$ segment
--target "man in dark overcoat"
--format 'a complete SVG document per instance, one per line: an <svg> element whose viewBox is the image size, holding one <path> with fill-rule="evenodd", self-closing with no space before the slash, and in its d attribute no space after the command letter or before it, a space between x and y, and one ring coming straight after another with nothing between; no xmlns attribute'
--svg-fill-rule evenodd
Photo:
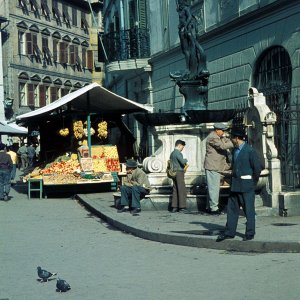
<svg viewBox="0 0 300 300"><path fill-rule="evenodd" d="M244 130L240 128L233 128L231 134L231 138L234 145L234 149L232 155L232 173L230 194L227 207L227 221L225 233L219 235L216 241L218 242L235 237L239 214L240 207L242 207L247 220L244 241L253 240L255 233L255 189L262 169L262 165L256 152L252 147L245 142L246 135Z"/></svg>

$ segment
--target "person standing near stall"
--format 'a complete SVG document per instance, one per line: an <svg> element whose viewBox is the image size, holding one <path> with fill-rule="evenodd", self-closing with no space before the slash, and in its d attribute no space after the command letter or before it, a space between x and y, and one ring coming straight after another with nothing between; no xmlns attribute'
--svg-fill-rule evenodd
<svg viewBox="0 0 300 300"><path fill-rule="evenodd" d="M13 164L10 155L6 153L6 146L2 143L0 143L0 200L8 201L8 198L10 190L10 184L11 172Z"/></svg>
<svg viewBox="0 0 300 300"><path fill-rule="evenodd" d="M16 169L18 157L17 158L17 154L14 150L13 152L13 146L9 146L8 149L9 151L6 153L10 155L13 165L12 167L11 176L10 181L11 179L11 183L15 183Z"/></svg>
<svg viewBox="0 0 300 300"><path fill-rule="evenodd" d="M21 161L21 168L23 171L27 168L28 164L28 159L27 146L23 143L19 149L18 149L17 153L20 157Z"/></svg>
<svg viewBox="0 0 300 300"><path fill-rule="evenodd" d="M172 164L174 172L175 170L177 175L173 179L172 204L172 208L171 212L174 213L178 212L183 213L188 213L188 210L186 208L186 199L187 195L184 177L184 169L188 161L183 158L182 152L186 144L185 141L177 140L175 143L175 148L170 156L170 160Z"/></svg>

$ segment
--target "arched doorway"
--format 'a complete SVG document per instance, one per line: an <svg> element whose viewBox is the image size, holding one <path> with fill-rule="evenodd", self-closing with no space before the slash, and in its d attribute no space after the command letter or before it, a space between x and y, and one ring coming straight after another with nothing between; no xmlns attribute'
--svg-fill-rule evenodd
<svg viewBox="0 0 300 300"><path fill-rule="evenodd" d="M299 165L298 154L300 150L298 132L297 128L300 124L299 115L299 110L297 113L296 101L292 101L291 96L292 74L292 67L290 58L288 52L281 46L276 46L268 49L260 56L257 62L254 77L254 86L265 95L267 104L271 110L276 113L278 121L275 127L275 144L278 150L279 158L281 162L281 169L282 189L296 188L299 184L299 171L296 167Z"/></svg>

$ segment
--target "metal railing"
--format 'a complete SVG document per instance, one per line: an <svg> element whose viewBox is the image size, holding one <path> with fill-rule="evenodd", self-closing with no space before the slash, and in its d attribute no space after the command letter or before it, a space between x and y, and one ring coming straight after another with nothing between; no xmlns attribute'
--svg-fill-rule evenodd
<svg viewBox="0 0 300 300"><path fill-rule="evenodd" d="M130 59L135 59L148 58L150 55L150 35L148 29L133 28L133 29L119 31L117 32L112 32L105 34L101 34L103 45L107 56L108 62L118 61L122 61Z"/></svg>

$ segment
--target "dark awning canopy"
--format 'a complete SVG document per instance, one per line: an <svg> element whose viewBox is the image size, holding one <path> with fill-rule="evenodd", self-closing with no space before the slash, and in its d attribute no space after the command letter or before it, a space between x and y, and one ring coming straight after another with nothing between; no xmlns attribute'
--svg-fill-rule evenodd
<svg viewBox="0 0 300 300"><path fill-rule="evenodd" d="M134 115L137 121L141 123L146 126L163 126L168 125L191 124L211 123L216 122L227 122L233 119L237 111L236 109L229 109L225 110L190 110L185 113L187 114L179 113L151 113L153 114L145 113L140 113ZM186 117L184 122L182 116Z"/></svg>

